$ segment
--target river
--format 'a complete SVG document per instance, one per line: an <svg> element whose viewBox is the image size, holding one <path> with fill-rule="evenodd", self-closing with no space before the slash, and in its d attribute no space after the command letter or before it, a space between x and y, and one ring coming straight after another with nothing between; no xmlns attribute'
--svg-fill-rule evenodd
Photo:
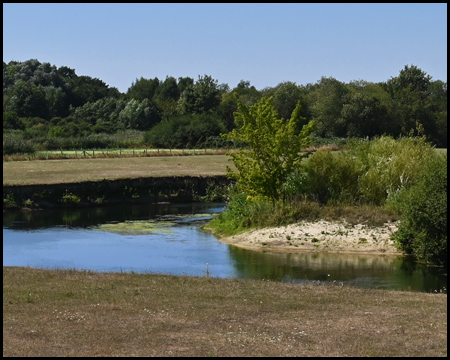
<svg viewBox="0 0 450 360"><path fill-rule="evenodd" d="M407 257L357 254L301 253L274 253L247 250L223 243L210 233L200 227L224 209L225 204L190 203L186 204L162 204L113 206L93 208L6 212L3 215L3 266L23 266L52 269L77 269L81 270L170 274L190 276L206 276L224 278L247 278L296 283L312 283L346 285L368 288L378 288L437 293L447 291L447 270L424 266Z"/></svg>

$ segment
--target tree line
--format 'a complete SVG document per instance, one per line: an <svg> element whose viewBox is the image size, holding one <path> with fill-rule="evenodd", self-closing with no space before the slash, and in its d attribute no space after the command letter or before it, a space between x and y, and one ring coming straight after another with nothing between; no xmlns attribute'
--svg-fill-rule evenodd
<svg viewBox="0 0 450 360"><path fill-rule="evenodd" d="M7 136L37 143L56 144L74 147L75 140L102 134L116 134L137 131L142 133L142 144L152 147L177 148L196 148L214 140L216 146L224 146L226 141L220 134L229 133L236 128L234 116L240 103L250 107L264 98L270 98L279 118L289 119L297 104L302 104L298 114L307 123L314 121L315 126L311 136L317 139L375 138L384 135L396 138L413 134L423 136L432 144L438 147L447 148L447 82L434 80L416 65L406 65L397 75L384 82L374 83L361 80L344 83L332 77L323 77L314 84L298 85L294 82L287 81L259 90L243 79L233 89L227 84L220 84L210 75L200 75L195 79L189 77L143 78L136 79L124 94L97 78L77 75L74 69L65 66L57 67L47 62L42 63L34 58L23 62L12 61L8 63L3 62L3 120L4 142ZM72 142L58 142L54 139L72 139ZM106 144L94 142L94 147L102 147Z"/></svg>

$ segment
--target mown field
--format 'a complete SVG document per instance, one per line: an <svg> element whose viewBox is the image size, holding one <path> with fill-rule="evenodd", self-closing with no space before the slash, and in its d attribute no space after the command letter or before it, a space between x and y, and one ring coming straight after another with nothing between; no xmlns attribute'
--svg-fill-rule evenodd
<svg viewBox="0 0 450 360"><path fill-rule="evenodd" d="M21 161L3 161L3 185L55 184L87 181L112 180L126 178L153 177L182 176L201 176L226 175L226 165L235 168L228 155L195 155L183 156L178 156L121 157L109 158L89 158Z"/></svg>
<svg viewBox="0 0 450 360"><path fill-rule="evenodd" d="M98 273L69 270L43 270L15 267L3 267L3 356L52 357L118 356L205 357L215 356L282 357L447 357L447 295L353 288L348 286L317 284L290 284L259 280L243 280L196 277L124 273Z"/></svg>

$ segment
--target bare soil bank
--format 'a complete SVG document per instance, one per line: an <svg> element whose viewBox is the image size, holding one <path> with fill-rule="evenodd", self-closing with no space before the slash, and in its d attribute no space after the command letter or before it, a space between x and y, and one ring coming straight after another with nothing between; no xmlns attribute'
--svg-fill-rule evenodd
<svg viewBox="0 0 450 360"><path fill-rule="evenodd" d="M146 177L96 181L86 181L75 183L41 184L29 185L3 185L3 210L22 209L31 209L65 207L100 206L121 203L135 203L190 202L197 201L206 195L208 189L227 185L231 182L224 174L215 176L180 176L158 177Z"/></svg>

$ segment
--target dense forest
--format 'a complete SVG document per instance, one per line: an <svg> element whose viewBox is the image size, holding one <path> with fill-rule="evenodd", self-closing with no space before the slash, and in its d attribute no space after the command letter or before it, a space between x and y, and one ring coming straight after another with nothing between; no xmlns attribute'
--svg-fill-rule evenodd
<svg viewBox="0 0 450 360"><path fill-rule="evenodd" d="M77 75L74 69L65 66L59 67L32 59L22 62L12 61L8 63L3 62L3 154L39 150L90 148L101 148L119 146L142 146L164 148L192 148L206 146L231 146L219 135L232 131L235 127L234 114L238 109L238 102L250 107L263 98L272 97L272 102L280 118L288 119L300 101L301 107L300 112L306 123L313 119L315 127L311 137L317 143L324 139L338 141L350 138L363 138L370 139L385 135L396 138L412 135L425 136L428 142L440 148L447 148L447 83L440 80L434 80L416 65L405 66L398 75L380 83L373 83L361 80L344 83L330 77L323 77L314 84L298 85L293 82L282 82L276 86L258 90L247 81L241 80L233 89L227 84L221 84L209 75L198 76L196 80L189 77L144 78L136 79L125 93L107 85L101 79ZM123 138L133 138L131 142L113 143L120 133Z"/></svg>

